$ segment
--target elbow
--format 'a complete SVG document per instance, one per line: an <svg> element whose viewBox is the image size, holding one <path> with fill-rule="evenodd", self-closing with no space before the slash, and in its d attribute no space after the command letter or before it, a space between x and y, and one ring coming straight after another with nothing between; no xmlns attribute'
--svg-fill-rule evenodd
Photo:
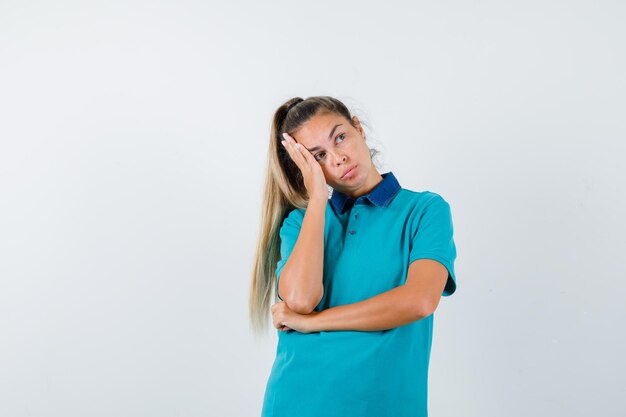
<svg viewBox="0 0 626 417"><path fill-rule="evenodd" d="M320 302L324 293L324 287L322 282L320 284L316 292L308 290L304 291L296 287L291 283L286 282L284 278L281 278L278 283L278 294L291 310L299 314L310 314ZM285 268L281 275L285 275Z"/></svg>
<svg viewBox="0 0 626 417"><path fill-rule="evenodd" d="M431 302L427 302L425 301L422 303L417 305L416 308L416 314L419 320L427 317L434 313L436 309L437 305Z"/></svg>
<svg viewBox="0 0 626 417"><path fill-rule="evenodd" d="M422 294L416 295L415 290L405 285L406 291L404 294L405 297L402 304L406 312L408 310L408 314L413 316L414 320L419 320L427 317L433 314L438 306L441 297L433 297Z"/></svg>
<svg viewBox="0 0 626 417"><path fill-rule="evenodd" d="M309 314L313 311L314 307L311 307L311 304L303 303L297 303L287 302L288 305L291 310L299 314L305 315Z"/></svg>
<svg viewBox="0 0 626 417"><path fill-rule="evenodd" d="M428 300L424 299L420 300L416 300L412 297L407 301L408 305L408 309L413 316L414 320L420 320L429 316L434 313L436 307L433 303Z"/></svg>
<svg viewBox="0 0 626 417"><path fill-rule="evenodd" d="M311 297L291 297L286 300L288 307L293 311L299 314L307 315L311 313L320 302L323 296L324 291L322 286L320 293L313 298Z"/></svg>

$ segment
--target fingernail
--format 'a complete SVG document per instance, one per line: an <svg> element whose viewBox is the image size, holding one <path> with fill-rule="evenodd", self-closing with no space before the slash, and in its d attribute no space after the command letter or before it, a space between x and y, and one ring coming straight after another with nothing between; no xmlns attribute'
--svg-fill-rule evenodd
<svg viewBox="0 0 626 417"><path fill-rule="evenodd" d="M286 142L285 140L282 140L281 143L284 147Z"/></svg>

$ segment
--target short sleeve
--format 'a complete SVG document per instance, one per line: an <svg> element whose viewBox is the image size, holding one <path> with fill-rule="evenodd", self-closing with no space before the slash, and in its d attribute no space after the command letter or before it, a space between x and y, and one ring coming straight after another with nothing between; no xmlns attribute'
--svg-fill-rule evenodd
<svg viewBox="0 0 626 417"><path fill-rule="evenodd" d="M283 301L281 297L278 294L278 286L280 274L288 259L298 238L304 216L303 209L295 208L284 219L279 232L280 240L280 259L277 264L276 271L276 295L279 300Z"/></svg>
<svg viewBox="0 0 626 417"><path fill-rule="evenodd" d="M417 223L412 226L411 235L411 241L409 257L409 264L416 260L425 258L436 260L445 266L448 271L448 278L442 296L448 296L453 294L456 289L456 278L454 268L454 262L456 258L456 247L453 238L453 225L450 206L440 195L435 194L426 204Z"/></svg>

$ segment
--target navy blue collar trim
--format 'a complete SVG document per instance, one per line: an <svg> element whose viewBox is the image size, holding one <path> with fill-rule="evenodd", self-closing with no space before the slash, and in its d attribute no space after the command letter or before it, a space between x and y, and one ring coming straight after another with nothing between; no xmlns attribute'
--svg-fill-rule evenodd
<svg viewBox="0 0 626 417"><path fill-rule="evenodd" d="M359 197L355 199L352 197L334 189L331 197L330 202L336 212L342 213L349 207L355 204L359 204L365 200L368 200L375 205L381 207L386 207L401 188L400 184L392 172L390 171L380 175L384 178L367 194Z"/></svg>

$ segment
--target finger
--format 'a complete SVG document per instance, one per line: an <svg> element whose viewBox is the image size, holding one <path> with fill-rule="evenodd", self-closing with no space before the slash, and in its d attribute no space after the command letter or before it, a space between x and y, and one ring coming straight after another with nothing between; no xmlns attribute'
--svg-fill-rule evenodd
<svg viewBox="0 0 626 417"><path fill-rule="evenodd" d="M313 155L309 150L302 146L300 149L301 153L304 157L304 158L308 163L313 164L313 163L318 164L318 162Z"/></svg>
<svg viewBox="0 0 626 417"><path fill-rule="evenodd" d="M306 161L303 156L299 149L295 145L296 143L289 140L285 140L282 146L284 146L288 153L290 157L294 162L300 169L301 171L305 169L306 165Z"/></svg>
<svg viewBox="0 0 626 417"><path fill-rule="evenodd" d="M307 149L303 145L298 143L298 147L294 145L294 149L300 152L298 153L303 157L304 163L308 165L309 166L313 164L319 165L319 163L315 158L315 157L312 152L311 152Z"/></svg>
<svg viewBox="0 0 626 417"><path fill-rule="evenodd" d="M306 166L306 158L302 154L302 150L303 146L297 142L292 137L285 133L284 137L286 137L284 146L288 153L291 158L302 171Z"/></svg>
<svg viewBox="0 0 626 417"><path fill-rule="evenodd" d="M283 132L282 136L286 139L284 140L290 141L294 143L296 143L295 137L294 139L289 133L285 132Z"/></svg>
<svg viewBox="0 0 626 417"><path fill-rule="evenodd" d="M295 141L295 139L291 136L288 133L284 132L282 137L286 138L286 145L289 147L287 148L293 150L295 155L292 156L296 157L301 156L306 153L310 154L308 150L301 144ZM306 157L302 158L298 158L303 162L307 161L306 160Z"/></svg>
<svg viewBox="0 0 626 417"><path fill-rule="evenodd" d="M305 169L309 169L312 164L317 164L318 163L308 149L307 149L301 144L294 144L294 152L297 153L297 156L300 161L301 166L305 168Z"/></svg>

